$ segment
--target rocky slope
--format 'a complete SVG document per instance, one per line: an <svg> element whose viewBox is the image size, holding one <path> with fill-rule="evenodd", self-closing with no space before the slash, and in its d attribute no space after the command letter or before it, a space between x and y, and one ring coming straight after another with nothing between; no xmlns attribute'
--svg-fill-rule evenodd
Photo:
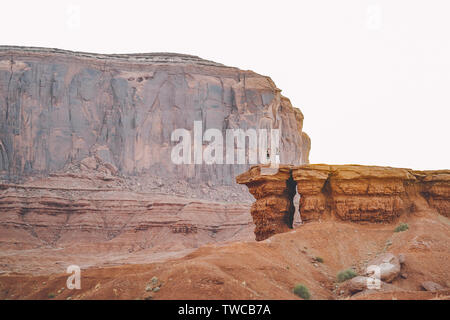
<svg viewBox="0 0 450 320"><path fill-rule="evenodd" d="M278 234L261 242L239 242L228 244L210 244L198 249L184 257L148 264L81 268L81 290L65 288L68 275L65 271L67 264L60 264L60 271L39 275L8 273L0 275L0 299L194 299L300 299L292 293L294 286L300 283L308 287L312 299L450 299L450 283L449 248L450 238L449 219L429 209L401 216L399 221L409 224L409 230L402 232L394 232L397 223L375 224L360 224L339 220L312 221L286 233ZM358 274L364 275L369 262L384 257L388 253L402 258L401 272L378 290L363 288L350 292L347 282L339 283L336 276L340 271L351 268ZM439 285L441 289L426 292L423 285L430 282ZM158 289L149 291L156 277Z"/></svg>
<svg viewBox="0 0 450 320"><path fill-rule="evenodd" d="M15 181L31 175L59 172L82 161L89 163L90 156L99 159L110 172L127 176L151 173L163 179L174 178L189 182L193 188L202 183L213 185L235 185L235 175L248 169L249 165L175 165L170 157L173 144L171 134L175 129L182 128L193 131L194 121L202 121L203 131L210 128L219 129L225 137L225 129L274 128L281 129L280 157L282 163L300 164L308 162L310 140L302 130L303 116L300 110L292 107L288 99L283 96L270 78L251 72L225 66L193 56L167 53L108 55L75 52L53 49L0 46L0 174L9 181Z"/></svg>
<svg viewBox="0 0 450 320"><path fill-rule="evenodd" d="M237 182L248 186L249 190L256 198L256 202L252 205L251 212L256 226L255 230L256 240L263 240L274 234L287 231L293 227L294 209L293 196L298 192L300 196L299 209L302 221L307 222L316 220L333 219L346 220L356 222L392 222L405 213L410 213L425 208L437 210L441 214L448 217L450 213L450 170L426 171L416 171L407 169L384 167L352 165L328 165L318 164L299 166L281 166L276 174L266 174L264 170L269 169L264 166L254 166L249 171L238 176Z"/></svg>

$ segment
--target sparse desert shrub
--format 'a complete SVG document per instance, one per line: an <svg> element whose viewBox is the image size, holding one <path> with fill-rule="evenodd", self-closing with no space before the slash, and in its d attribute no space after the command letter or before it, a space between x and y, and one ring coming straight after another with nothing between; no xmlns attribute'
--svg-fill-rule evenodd
<svg viewBox="0 0 450 320"><path fill-rule="evenodd" d="M53 293L49 293L48 296L49 299L51 299L55 298L55 294Z"/></svg>
<svg viewBox="0 0 450 320"><path fill-rule="evenodd" d="M394 231L396 232L400 232L405 231L409 229L409 227L407 223L400 223L395 229Z"/></svg>
<svg viewBox="0 0 450 320"><path fill-rule="evenodd" d="M352 269L345 269L347 270L340 271L337 275L337 279L340 283L341 282L348 280L357 276L357 273Z"/></svg>
<svg viewBox="0 0 450 320"><path fill-rule="evenodd" d="M308 289L305 285L301 284L297 284L294 288L293 292L298 296L306 300L309 300L311 296Z"/></svg>
<svg viewBox="0 0 450 320"><path fill-rule="evenodd" d="M314 259L316 262L323 263L324 261L322 257L315 257Z"/></svg>

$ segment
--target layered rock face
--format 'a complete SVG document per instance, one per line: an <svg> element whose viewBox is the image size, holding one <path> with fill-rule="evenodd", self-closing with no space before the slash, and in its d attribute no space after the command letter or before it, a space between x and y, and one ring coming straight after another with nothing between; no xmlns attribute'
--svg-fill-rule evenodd
<svg viewBox="0 0 450 320"><path fill-rule="evenodd" d="M237 182L246 184L250 192L257 200L251 207L251 212L255 225L255 230L256 240L262 240L273 234L278 233L285 232L292 228L293 216L295 208L292 200L295 194L295 186L291 187L288 182L291 176L290 167L282 166L275 175L260 175L261 171L261 167L252 167L250 171L237 177ZM258 175L256 171L260 170Z"/></svg>
<svg viewBox="0 0 450 320"><path fill-rule="evenodd" d="M357 222L391 222L404 213L417 211L422 205L437 211L444 216L450 216L450 170L426 171L417 171L406 169L385 167L350 165L319 165L289 166L281 166L276 174L270 175L264 173L265 166L254 166L249 171L238 176L236 182L246 185L257 201L252 205L251 212L256 226L255 231L257 240L263 240L274 234L285 231L292 227L293 215L293 194L300 193L299 209L302 221L306 222L323 219L336 219Z"/></svg>
<svg viewBox="0 0 450 320"><path fill-rule="evenodd" d="M83 243L108 241L117 238L122 238L123 244L131 249L142 249L162 245L167 246L175 240L169 238L166 233L179 233L185 236L196 234L189 240L197 243L191 247L196 247L205 243L230 240L241 232L245 239L252 239L247 234L247 229L252 229L252 223L247 214L249 207L242 204L214 203L202 200L193 200L161 195L148 195L122 191L86 189L77 190L24 187L11 187L0 191L0 225L2 245L13 241L17 244L34 247L45 246L59 246L70 242ZM21 235L15 239L5 236L15 234ZM25 241L31 237L36 237L33 241ZM131 236L133 241L123 241Z"/></svg>
<svg viewBox="0 0 450 320"><path fill-rule="evenodd" d="M63 272L61 265L77 264L83 267L127 263L147 263L185 254L196 248L209 243L221 243L231 241L250 241L254 239L253 230L254 226L249 212L250 204L217 202L160 194L145 193L127 190L120 187L121 179L109 177L107 183L114 186L105 187L105 176L77 176L73 174L56 174L44 179L37 179L23 185L11 184L0 184L0 264L1 272L29 272L34 273Z"/></svg>
<svg viewBox="0 0 450 320"><path fill-rule="evenodd" d="M171 134L175 129L184 128L192 133L195 121L201 121L203 131L212 128L220 130L224 136L227 129L281 129L280 154L282 163L302 164L308 162L310 140L302 130L303 114L297 109L292 107L288 99L283 96L270 78L248 71L244 71L193 56L167 53L115 55L90 54L40 48L0 47L0 172L4 179L15 181L31 175L58 172L73 164L95 157L108 166L108 170L113 174L134 175L151 172L162 178L175 178L187 181L193 184L206 183L213 185L233 185L235 175L248 169L250 165L193 165L175 165L171 160L171 151L175 143L171 141Z"/></svg>
<svg viewBox="0 0 450 320"><path fill-rule="evenodd" d="M166 53L107 55L75 52L53 49L0 46L0 246L2 270L41 272L30 266L52 265L67 258L67 263L90 265L120 259L141 263L210 243L238 240L253 240L253 225L249 211L251 196L244 187L235 183L235 175L249 168L248 155L246 164L174 164L170 154L179 141L171 141L175 129L186 129L191 135L191 145L194 150L194 121L201 124L201 135L208 129L217 129L225 138L227 129L281 129L280 156L282 162L297 164L307 163L310 144L309 136L302 132L303 116L280 92L270 78L189 55ZM48 261L35 265L34 258ZM52 255L53 250L61 250L59 255ZM204 150L208 144L204 142L200 147Z"/></svg>

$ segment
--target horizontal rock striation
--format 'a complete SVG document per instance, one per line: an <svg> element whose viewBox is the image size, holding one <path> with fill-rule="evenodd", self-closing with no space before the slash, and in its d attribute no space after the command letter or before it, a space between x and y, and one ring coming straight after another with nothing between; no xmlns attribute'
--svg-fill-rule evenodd
<svg viewBox="0 0 450 320"><path fill-rule="evenodd" d="M293 178L297 181L298 191L302 196L300 205L303 221L320 219L325 215L332 215L342 220L379 222L386 221L391 221L413 205L409 201L405 191L415 178L410 172L404 169L362 166L317 166L293 169ZM315 188L310 187L309 177L312 171L318 174L320 178L314 177Z"/></svg>
<svg viewBox="0 0 450 320"><path fill-rule="evenodd" d="M236 182L246 185L257 201L252 205L251 212L256 226L255 230L256 240L263 240L274 234L285 231L292 228L293 214L293 197L297 191L300 195L299 208L302 221L306 222L323 219L336 219L357 222L391 222L404 213L413 212L419 210L424 206L434 209L444 216L450 216L450 170L424 171L416 171L408 169L371 166L349 165L331 165L317 164L300 166L281 166L275 174L271 175L264 172L268 168L263 166L254 166L249 171L238 176Z"/></svg>
<svg viewBox="0 0 450 320"><path fill-rule="evenodd" d="M257 200L251 207L251 213L255 226L256 241L262 240L273 234L285 232L292 227L292 222L294 211L294 205L292 199L295 194L295 189L289 188L288 182L291 176L290 167L281 167L275 175L260 175L261 167L252 167L249 172L243 174L237 177L237 182L246 184L250 192Z"/></svg>
<svg viewBox="0 0 450 320"><path fill-rule="evenodd" d="M253 224L249 211L250 204L218 202L158 194L142 193L111 188L96 188L91 185L61 187L60 183L53 185L39 181L34 185L0 185L0 266L2 271L44 273L51 269L62 271L55 263L90 265L103 265L119 259L133 263L151 262L188 251L209 243L221 243L231 241L254 240ZM54 177L67 181L72 182L77 178L71 177ZM45 270L38 269L43 266L47 266Z"/></svg>
<svg viewBox="0 0 450 320"><path fill-rule="evenodd" d="M311 139L302 131L303 116L299 109L293 108L289 100L282 95L271 79L253 72L226 66L194 56L170 53L128 54L94 54L42 48L31 48L0 46L0 176L9 181L22 181L24 177L63 171L72 164L82 162L89 166L92 158L97 158L115 174L128 176L152 173L162 178L175 178L189 182L194 186L200 183L208 183L212 185L235 185L235 175L248 169L249 164L203 165L186 164L176 165L171 161L171 150L176 143L171 141L171 133L176 129L183 128L193 132L194 121L201 121L203 130L214 128L220 130L224 137L226 129L281 129L280 156L283 163L301 164L307 163Z"/></svg>
<svg viewBox="0 0 450 320"><path fill-rule="evenodd" d="M84 252L99 253L82 260L89 262L115 259L134 259L128 254L144 250L143 257L150 259L172 252L187 250L212 242L239 240L253 240L253 225L249 211L250 196L245 187L235 184L235 176L249 168L248 164L174 164L171 159L172 148L179 142L170 140L175 129L187 129L193 139L194 121L201 122L202 133L211 128L218 129L225 138L227 129L281 129L280 158L284 163L301 164L308 162L310 139L303 131L303 116L299 109L294 108L269 77L231 67L190 55L170 53L116 54L97 54L46 48L0 46L0 245L2 270L17 271L17 267L26 268L31 256L57 257L54 250L62 250L59 257L82 257ZM28 262L17 263L16 256Z"/></svg>
<svg viewBox="0 0 450 320"><path fill-rule="evenodd" d="M139 238L138 232L144 231L149 235L155 236L159 231L164 230L176 233L203 233L202 244L207 239L216 241L225 240L232 234L237 234L243 229L252 227L251 219L247 213L249 208L244 204L219 203L159 195L138 194L129 192L124 192L81 189L54 190L50 189L36 189L28 187L9 187L4 190L0 190L0 225L2 238L9 232L5 230L27 231L28 235L35 238L34 245L59 245L78 237L77 242L105 241L130 233L135 237ZM169 239L156 239L155 242L164 241ZM6 236L3 241L12 242ZM134 245L140 245L138 240Z"/></svg>
<svg viewBox="0 0 450 320"><path fill-rule="evenodd" d="M449 184L450 178L450 173L448 170L430 171L414 171L414 175L420 182L421 187L420 192L427 200L430 205L437 210L443 215L450 216L450 188Z"/></svg>

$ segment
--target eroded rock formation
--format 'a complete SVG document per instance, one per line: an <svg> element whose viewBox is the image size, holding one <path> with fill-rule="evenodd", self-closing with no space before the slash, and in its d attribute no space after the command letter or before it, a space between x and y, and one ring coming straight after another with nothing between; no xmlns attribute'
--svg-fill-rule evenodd
<svg viewBox="0 0 450 320"><path fill-rule="evenodd" d="M277 233L286 232L292 225L294 209L294 205L292 199L295 194L295 185L293 188L289 186L288 182L291 177L290 167L281 166L275 175L260 175L261 167L257 167L252 167L250 171L237 177L237 182L246 184L250 192L257 200L251 207L251 212L255 225L255 230L256 240L262 240L273 234ZM259 171L258 175L255 171Z"/></svg>
<svg viewBox="0 0 450 320"><path fill-rule="evenodd" d="M266 166L254 166L249 171L238 176L236 182L246 185L257 201L252 205L251 212L256 226L255 230L256 240L263 240L274 234L282 232L292 228L293 214L292 205L296 187L300 197L299 209L302 221L306 222L314 220L327 219L336 219L357 222L391 222L404 213L413 212L425 206L438 211L441 215L450 216L450 170L424 171L416 171L408 169L386 167L351 165L328 165L318 164L299 166L281 166L275 174L268 174L264 172Z"/></svg>
<svg viewBox="0 0 450 320"><path fill-rule="evenodd" d="M193 131L194 121L202 121L203 129L216 128L225 133L226 129L281 128L280 156L283 163L301 164L308 162L310 140L302 130L303 116L300 110L292 107L288 99L283 96L270 78L250 71L244 71L188 55L165 53L109 55L83 53L52 49L13 47L0 47L0 173L5 180L18 180L31 175L58 172L70 165L81 161L88 166L94 156L99 159L114 173L126 175L138 175L151 172L162 178L178 178L196 185L203 183L214 185L231 185L235 183L235 175L248 169L250 165L175 165L171 160L171 134L175 129L182 128Z"/></svg>
<svg viewBox="0 0 450 320"><path fill-rule="evenodd" d="M254 226L249 212L250 204L217 202L160 194L144 193L124 190L114 178L104 181L105 176L89 177L57 174L45 179L37 179L24 185L10 184L0 184L0 267L3 272L28 272L39 273L52 271L61 272L60 264L78 264L82 266L111 264L120 259L129 263L137 263L150 262L182 254L208 243L218 243L243 240L250 241L254 239L253 230ZM106 182L117 187L105 187Z"/></svg>
<svg viewBox="0 0 450 320"><path fill-rule="evenodd" d="M3 270L17 271L7 262L15 255L26 255L28 250L40 250L38 255L45 255L53 250L70 250L76 246L79 259L86 252L96 251L100 257L104 254L109 256L99 261L108 261L141 251L146 260L169 253L192 249L207 243L253 239L253 225L249 212L250 195L245 187L235 184L235 176L249 168L249 164L198 165L190 164L173 164L170 153L177 141L171 141L171 134L176 128L189 130L193 139L194 120L202 123L202 133L211 128L220 130L225 138L227 129L281 129L280 156L283 162L295 164L307 163L310 144L309 137L302 131L303 115L283 96L270 78L189 55L166 53L132 54L93 54L52 49L0 46L0 245ZM85 261L94 261L92 256Z"/></svg>

